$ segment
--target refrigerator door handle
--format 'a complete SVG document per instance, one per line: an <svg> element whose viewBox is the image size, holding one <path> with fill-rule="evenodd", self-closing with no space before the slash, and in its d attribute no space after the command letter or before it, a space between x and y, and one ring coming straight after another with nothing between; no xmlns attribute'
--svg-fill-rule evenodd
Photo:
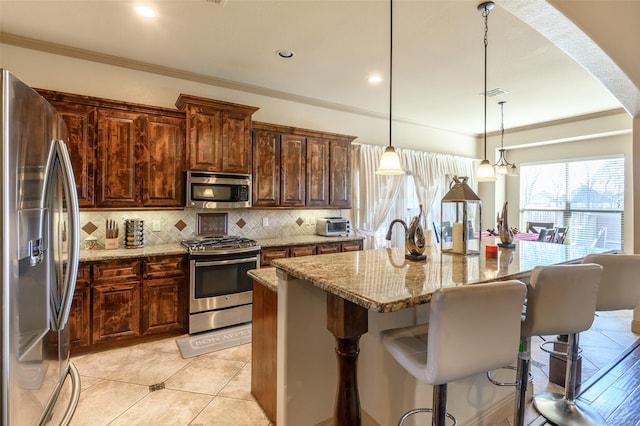
<svg viewBox="0 0 640 426"><path fill-rule="evenodd" d="M68 260L67 271L63 285L63 292L60 309L60 313L56 319L56 326L58 330L63 328L67 322L71 308L77 275L79 260L80 241L79 240L79 207L73 171L69 155L65 143L61 140L55 140L54 145L55 155L60 161L60 170L63 181L64 191L67 205L68 219Z"/></svg>

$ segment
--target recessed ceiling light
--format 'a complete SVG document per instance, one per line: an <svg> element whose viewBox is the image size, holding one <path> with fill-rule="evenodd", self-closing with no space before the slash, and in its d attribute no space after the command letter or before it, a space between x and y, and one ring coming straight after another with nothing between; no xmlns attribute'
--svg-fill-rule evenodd
<svg viewBox="0 0 640 426"><path fill-rule="evenodd" d="M295 53L293 51L285 49L280 49L282 50L279 50L275 53L280 57L286 59L290 59L294 57Z"/></svg>
<svg viewBox="0 0 640 426"><path fill-rule="evenodd" d="M379 74L373 74L369 76L368 81L371 84L375 85L380 83L383 81L383 77Z"/></svg>
<svg viewBox="0 0 640 426"><path fill-rule="evenodd" d="M137 13L142 16L149 18L153 18L157 16L156 12L151 7L145 6L136 6L135 9L136 13Z"/></svg>

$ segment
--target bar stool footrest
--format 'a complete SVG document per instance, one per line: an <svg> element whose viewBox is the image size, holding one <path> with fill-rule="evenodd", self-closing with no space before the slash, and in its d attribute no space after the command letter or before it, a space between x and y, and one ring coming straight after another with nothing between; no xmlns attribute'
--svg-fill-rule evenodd
<svg viewBox="0 0 640 426"><path fill-rule="evenodd" d="M544 342L539 345L540 349L547 353L561 357L567 358L568 348L568 342L566 342L555 340L550 340L545 342ZM551 344L557 345L561 345L567 347L567 351L559 351L551 349L545 348ZM578 348L578 355L582 355L582 348Z"/></svg>
<svg viewBox="0 0 640 426"><path fill-rule="evenodd" d="M433 409L431 408L419 408L408 411L401 418L398 424L400 426L402 426L406 419L410 416L419 413L425 413L423 412L433 413ZM458 426L458 422L456 418L451 414L447 412L446 417L453 421L453 422L452 426Z"/></svg>
<svg viewBox="0 0 640 426"><path fill-rule="evenodd" d="M500 370L511 370L517 372L517 366L504 366L506 367L501 367L497 369L488 371L487 374L487 379L493 384L499 386L517 386L517 381L509 382L501 382L494 378L494 372ZM533 382L533 376L531 372L529 372L528 377L528 382ZM516 375L516 381L517 379L517 373Z"/></svg>

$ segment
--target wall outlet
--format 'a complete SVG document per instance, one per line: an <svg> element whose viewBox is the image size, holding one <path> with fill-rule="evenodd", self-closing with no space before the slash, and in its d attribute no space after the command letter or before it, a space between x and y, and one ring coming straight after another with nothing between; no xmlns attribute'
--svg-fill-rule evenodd
<svg viewBox="0 0 640 426"><path fill-rule="evenodd" d="M316 223L316 217L310 217L309 223L310 225L314 225L315 227Z"/></svg>
<svg viewBox="0 0 640 426"><path fill-rule="evenodd" d="M263 227L268 227L269 225L269 219L267 217L263 217L262 219L262 223Z"/></svg>
<svg viewBox="0 0 640 426"><path fill-rule="evenodd" d="M152 231L155 232L160 232L161 230L161 221L159 220L153 220L152 223Z"/></svg>

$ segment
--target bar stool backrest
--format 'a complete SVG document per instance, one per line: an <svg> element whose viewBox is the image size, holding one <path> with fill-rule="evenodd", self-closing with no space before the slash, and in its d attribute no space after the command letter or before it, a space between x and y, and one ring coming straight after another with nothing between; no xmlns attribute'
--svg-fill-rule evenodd
<svg viewBox="0 0 640 426"><path fill-rule="evenodd" d="M517 353L520 331L521 314L527 287L518 280L506 281L442 289L433 294L430 312L425 378L427 383L438 385L507 365L512 363Z"/></svg>
<svg viewBox="0 0 640 426"><path fill-rule="evenodd" d="M640 255L634 254L591 254L586 256L583 262L588 263L595 263L603 266L603 272L596 305L596 311L609 311L627 309L633 309L640 304Z"/></svg>
<svg viewBox="0 0 640 426"><path fill-rule="evenodd" d="M537 266L532 272L528 288L525 319L522 324L521 333L523 337L578 333L590 328L593 323L598 289L603 270L602 266L595 264L576 264L569 265Z"/></svg>

